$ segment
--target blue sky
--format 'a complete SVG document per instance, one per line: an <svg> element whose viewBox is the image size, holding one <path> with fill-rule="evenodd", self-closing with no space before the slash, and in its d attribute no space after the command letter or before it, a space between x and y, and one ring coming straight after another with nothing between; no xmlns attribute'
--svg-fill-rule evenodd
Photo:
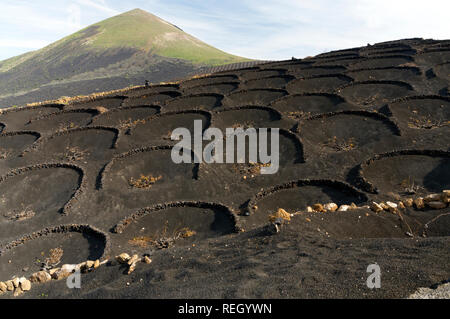
<svg viewBox="0 0 450 319"><path fill-rule="evenodd" d="M221 0L135 0L131 1L115 0L33 0L0 0L0 60L43 47L86 26L115 15L136 8L140 8L152 13L176 25L199 39L227 52L251 58L275 60L312 55L332 50L364 45L371 43L410 37L419 37L439 39L450 39L450 0L292 0Z"/></svg>

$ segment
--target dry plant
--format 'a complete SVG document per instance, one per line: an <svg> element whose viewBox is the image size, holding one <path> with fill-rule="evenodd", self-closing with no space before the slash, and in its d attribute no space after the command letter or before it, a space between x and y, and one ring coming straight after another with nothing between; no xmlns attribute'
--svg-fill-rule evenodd
<svg viewBox="0 0 450 319"><path fill-rule="evenodd" d="M450 125L450 121L447 121L443 119L432 119L430 115L426 115L428 116L422 116L418 118L410 118L408 123L408 127L412 128L421 129L432 129Z"/></svg>
<svg viewBox="0 0 450 319"><path fill-rule="evenodd" d="M89 152L85 150L84 151L79 149L78 147L67 147L65 152L62 156L65 160L72 161L79 161L83 159L87 155L89 155Z"/></svg>
<svg viewBox="0 0 450 319"><path fill-rule="evenodd" d="M311 117L311 112L297 111L293 111L291 112L287 112L287 117L296 120L300 120L305 119Z"/></svg>
<svg viewBox="0 0 450 319"><path fill-rule="evenodd" d="M279 208L276 212L270 215L269 216L269 221L273 223L274 222L279 219L281 219L284 221L289 222L291 219L291 217L289 213L285 210L281 208Z"/></svg>
<svg viewBox="0 0 450 319"><path fill-rule="evenodd" d="M323 143L323 146L333 149L334 151L341 152L349 151L355 149L357 146L355 140L354 142L354 138L350 138L344 141L340 140L335 136L331 137L333 138L329 138L327 142Z"/></svg>
<svg viewBox="0 0 450 319"><path fill-rule="evenodd" d="M134 120L134 121L130 118L126 119L128 120L121 120L118 125L120 129L128 129L137 125L138 124L145 124L146 122L146 120Z"/></svg>
<svg viewBox="0 0 450 319"><path fill-rule="evenodd" d="M267 164L251 162L249 163L241 163L233 164L233 168L237 171L239 172L239 174L247 176L247 175L251 176L260 175L261 173L261 168L264 167L268 167L272 164L268 163L265 163Z"/></svg>
<svg viewBox="0 0 450 319"><path fill-rule="evenodd" d="M178 228L170 235L168 235L168 221L166 221L165 225L161 233L154 236L155 237L142 236L136 237L128 241L129 245L136 246L142 248L147 248L150 246L159 249L169 248L176 240L188 238L194 236L196 232L187 227Z"/></svg>
<svg viewBox="0 0 450 319"><path fill-rule="evenodd" d="M408 176L408 178L403 180L400 185L401 185L405 194L409 194L409 195L417 193L421 188L421 186L415 184L415 183L414 179L410 176Z"/></svg>
<svg viewBox="0 0 450 319"><path fill-rule="evenodd" d="M0 148L0 160L3 159L4 159L9 156L12 152L11 150L8 150Z"/></svg>
<svg viewBox="0 0 450 319"><path fill-rule="evenodd" d="M76 124L72 122L63 122L59 124L57 129L55 130L58 132L64 132L70 129L78 128L79 126Z"/></svg>
<svg viewBox="0 0 450 319"><path fill-rule="evenodd" d="M141 236L139 237L135 237L127 242L132 246L136 246L142 248L147 248L150 244L154 242L154 240L150 237L145 236Z"/></svg>
<svg viewBox="0 0 450 319"><path fill-rule="evenodd" d="M62 248L54 248L49 250L49 255L41 264L41 269L45 270L49 270L55 267L60 263L64 252Z"/></svg>
<svg viewBox="0 0 450 319"><path fill-rule="evenodd" d="M145 176L146 175L142 175L137 179L131 178L129 182L130 186L134 188L146 189L150 188L158 181L162 179L162 176L160 175L156 177L155 177L151 175Z"/></svg>

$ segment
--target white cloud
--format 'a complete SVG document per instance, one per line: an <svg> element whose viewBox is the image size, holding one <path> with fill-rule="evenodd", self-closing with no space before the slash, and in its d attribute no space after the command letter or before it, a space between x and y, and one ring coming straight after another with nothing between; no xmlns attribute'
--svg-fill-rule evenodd
<svg viewBox="0 0 450 319"><path fill-rule="evenodd" d="M15 39L5 38L0 38L0 47L3 48L15 48L32 49L36 49L41 48L51 43L47 42L49 41L32 39L26 40Z"/></svg>
<svg viewBox="0 0 450 319"><path fill-rule="evenodd" d="M2 47L12 47L15 43L35 48L39 44L48 44L43 40L55 40L72 33L87 25L120 13L118 9L123 10L139 7L157 15L203 41L230 53L253 58L266 59L284 59L293 56L302 57L336 49L341 49L401 38L416 37L443 39L450 39L450 20L448 16L450 5L449 0L294 0L276 0L271 1L251 0L239 0L210 3L201 1L134 0L122 3L117 0L75 0L58 2L54 7L40 5L28 0L23 0L3 5L0 14L0 31L5 33L0 36L12 40L1 43ZM77 16L79 8L81 12L81 17Z"/></svg>
<svg viewBox="0 0 450 319"><path fill-rule="evenodd" d="M98 1L90 0L77 0L77 3L84 6L88 6L96 9L110 15L116 15L121 13L121 12L114 9L107 5L105 1L103 0L96 0Z"/></svg>

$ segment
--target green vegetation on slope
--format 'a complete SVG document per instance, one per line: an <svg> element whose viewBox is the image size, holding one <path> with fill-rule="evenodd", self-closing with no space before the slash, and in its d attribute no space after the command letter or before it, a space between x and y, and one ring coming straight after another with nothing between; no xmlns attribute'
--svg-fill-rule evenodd
<svg viewBox="0 0 450 319"><path fill-rule="evenodd" d="M58 94L58 85L64 83L68 86L76 81L82 89L75 94L88 94L99 88L90 88L89 81L101 82L102 90L118 89L118 83L124 83L118 78L131 79L150 79L154 81L166 81L196 73L206 67L250 61L249 60L223 52L195 38L173 25L145 11L135 9L92 25L36 51L29 52L0 62L0 100L24 95L34 91L42 90L52 92L46 99L56 98ZM129 80L126 85L139 84Z"/></svg>
<svg viewBox="0 0 450 319"><path fill-rule="evenodd" d="M187 60L195 63L209 65L216 65L249 61L248 59L232 55L217 49L191 36L175 26L149 13L139 9L135 9L92 25L72 35L61 40L58 44L62 44L82 38L84 38L83 44L84 49L100 50L126 47L145 51L165 57Z"/></svg>

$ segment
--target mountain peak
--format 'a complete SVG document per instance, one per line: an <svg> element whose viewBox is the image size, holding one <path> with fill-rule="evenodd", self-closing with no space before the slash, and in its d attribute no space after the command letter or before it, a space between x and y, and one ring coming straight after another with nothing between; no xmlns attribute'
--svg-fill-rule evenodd
<svg viewBox="0 0 450 319"><path fill-rule="evenodd" d="M42 49L0 62L0 97L25 92L52 83L63 81L67 84L69 95L84 94L91 93L91 85L85 85L83 81L101 80L103 90L116 89L119 82L125 85L140 83L143 78L159 81L166 81L197 72L200 68L248 61L250 60L229 54L211 46L188 34L176 26L142 9L134 9L89 26ZM80 82L80 90L76 91L72 89L76 81ZM117 79L108 82L108 77ZM130 82L133 77L138 80Z"/></svg>

